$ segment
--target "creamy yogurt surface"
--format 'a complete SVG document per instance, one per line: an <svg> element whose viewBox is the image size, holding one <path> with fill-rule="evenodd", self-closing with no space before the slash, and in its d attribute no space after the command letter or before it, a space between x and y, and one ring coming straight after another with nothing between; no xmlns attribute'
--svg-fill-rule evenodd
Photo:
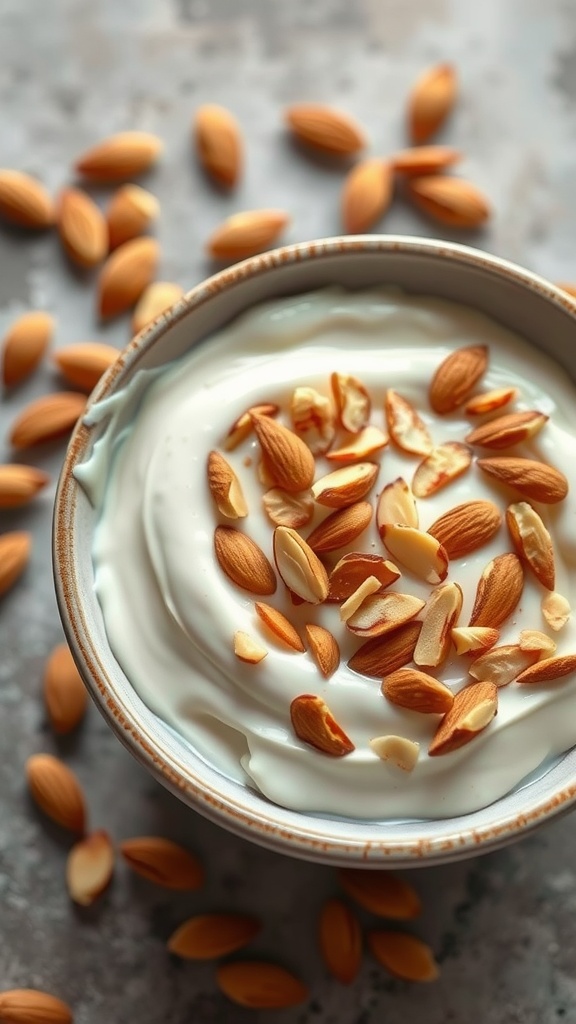
<svg viewBox="0 0 576 1024"><path fill-rule="evenodd" d="M293 606L280 579L276 594L262 599L285 613L302 634L305 622L322 624L339 639L341 663L335 674L324 680L310 652L296 653L276 644L254 612L255 595L239 589L222 572L214 555L213 536L217 524L234 525L256 541L272 562L273 525L262 508L263 487L255 473L261 449L253 435L226 456L239 478L250 510L246 518L232 522L219 515L207 486L206 461L211 449L221 450L232 422L252 405L274 401L281 407L280 420L290 427L289 402L295 386L311 386L329 397L331 372L354 375L363 381L372 396L372 423L385 429L383 406L386 389L391 387L414 403L436 443L463 439L478 421L458 412L440 418L429 409L428 388L435 369L450 351L463 345L488 344L490 363L477 392L515 384L520 396L505 412L537 408L551 419L532 441L516 447L509 453L543 460L563 471L572 486L567 499L558 505L535 505L553 538L556 562L556 589L574 605L576 550L576 389L563 370L538 350L484 316L457 304L382 288L355 292L331 288L258 305L161 370L141 371L123 391L93 407L88 422L104 422L105 431L76 475L99 513L93 552L96 589L112 651L133 686L150 708L183 736L200 756L224 773L288 808L360 819L439 818L469 812L493 802L548 760L576 743L576 677L526 687L513 683L498 690L498 715L472 742L447 755L429 758L427 749L438 718L392 706L381 693L380 681L354 673L346 663L363 641L345 629L336 604ZM340 759L323 754L297 738L290 721L290 702L302 693L319 694L356 748ZM504 512L509 503L525 499L487 477L473 464L468 472L431 497L418 500L421 530L458 504L478 498L491 500ZM517 609L501 627L499 644L516 643L521 629L540 629L554 637L558 653L576 651L576 627L572 618L559 633L551 633L540 612L544 588L526 567L524 592ZM448 579L462 586L464 601L459 625L467 625L481 572L494 556L514 549L504 523L492 541L464 557L450 562ZM410 773L378 758L368 743L373 737L396 734L420 743L420 756ZM399 475L410 482L419 460L390 445L375 458L381 468L368 502ZM240 629L261 640L269 654L257 666L241 662L233 652L233 636ZM361 550L391 558L379 538L374 520L356 542L325 557L328 570L348 551ZM435 674L456 692L468 681L469 657L451 655ZM402 576L390 589L428 599L433 588L401 568ZM333 509L318 507L304 537ZM318 456L317 478L336 467ZM476 455L510 454L476 449Z"/></svg>

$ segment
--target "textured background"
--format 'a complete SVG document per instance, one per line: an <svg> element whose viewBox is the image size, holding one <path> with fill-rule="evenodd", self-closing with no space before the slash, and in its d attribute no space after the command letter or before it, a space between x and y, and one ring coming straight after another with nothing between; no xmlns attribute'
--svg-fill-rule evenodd
<svg viewBox="0 0 576 1024"><path fill-rule="evenodd" d="M73 1003L79 1024L282 1021L288 1024L447 1024L475 1019L486 1024L544 1024L576 1020L576 882L573 859L574 819L566 818L503 852L455 866L417 871L412 875L427 908L418 931L431 942L443 967L439 983L421 989L390 980L367 957L361 976L350 990L327 979L315 947L315 916L323 897L337 888L333 871L288 860L250 846L188 812L142 772L114 738L93 708L78 736L58 744L51 735L38 700L43 661L61 635L50 576L51 491L18 515L2 513L1 530L19 526L33 531L35 544L30 569L0 608L0 988L35 986L50 990ZM210 270L202 254L202 240L230 211L263 205L287 207L294 215L287 241L336 233L342 172L297 152L282 131L281 107L296 100L329 101L355 114L369 129L373 152L385 154L403 143L403 101L414 76L435 60L453 59L460 71L463 99L441 138L466 151L462 172L487 190L496 213L485 233L457 237L527 265L552 279L576 280L576 6L565 0L354 0L76 0L0 0L0 96L2 119L0 164L33 172L55 190L68 181L71 161L81 149L112 131L135 127L157 132L167 141L164 161L145 183L161 198L162 277L190 287ZM96 908L82 913L70 906L62 886L67 843L36 814L23 788L23 763L34 751L57 751L76 769L88 793L92 823L119 838L154 831L186 842L205 860L209 882L201 894L170 895L119 869L112 889ZM254 949L297 970L312 988L308 1006L276 1015L241 1012L216 993L212 967L170 961L163 944L174 927L195 909L237 909L260 912L267 923ZM29 307L47 308L58 316L57 346L98 337L121 346L130 337L127 318L101 331L95 322L93 282L68 268L52 235L30 238L1 229L0 236L0 329ZM188 125L195 106L206 101L223 102L241 118L248 144L247 170L240 188L228 198L207 185L191 154ZM1 402L2 438L17 408L58 382L49 366ZM385 231L435 235L438 230L398 203L382 223ZM57 474L62 446L33 458Z"/></svg>

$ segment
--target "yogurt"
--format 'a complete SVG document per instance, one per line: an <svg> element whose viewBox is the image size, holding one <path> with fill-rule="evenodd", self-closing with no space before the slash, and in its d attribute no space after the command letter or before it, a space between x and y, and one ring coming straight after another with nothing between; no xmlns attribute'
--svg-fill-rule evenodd
<svg viewBox="0 0 576 1024"><path fill-rule="evenodd" d="M438 717L397 708L382 695L379 681L353 672L346 663L362 642L341 623L338 604L293 605L281 581L273 597L262 598L284 613L302 634L304 623L317 622L337 636L341 651L340 667L325 680L309 651L297 654L274 642L254 612L255 596L235 586L221 570L214 555L213 533L217 524L237 525L256 542L272 562L273 526L262 507L263 486L258 479L259 446L253 434L226 456L240 480L249 509L247 518L231 523L218 514L207 485L206 464L209 451L220 450L232 422L253 404L278 403L281 421L290 426L288 411L293 388L310 385L329 397L331 372L354 375L364 383L372 398L371 423L384 429L384 395L391 386L415 405L436 443L462 441L475 423L460 410L442 418L431 412L427 395L434 371L449 352L464 345L489 345L490 363L478 391L514 385L520 391L513 410L537 409L551 418L541 433L512 452L547 462L565 473L572 488L560 505L536 505L554 541L557 590L574 606L576 547L575 388L564 372L548 357L485 316L459 305L384 288L354 292L331 288L260 304L163 369L139 372L125 389L93 407L88 422L106 425L88 460L75 473L98 513L93 552L96 590L112 651L134 688L149 707L180 734L201 757L227 775L287 808L359 819L438 818L469 812L491 803L576 742L576 677L528 687L513 683L498 690L498 714L486 729L460 749L436 758L426 754ZM356 748L344 757L330 757L296 738L290 719L291 700L304 693L320 695ZM423 531L444 513L469 499L490 499L504 512L510 501L524 500L473 467L435 495L417 502ZM540 611L544 588L527 568L522 600L500 630L500 644L516 643L522 629L541 629L555 637L558 654L576 651L576 627L572 619L555 635L548 629ZM459 625L467 625L482 569L497 555L514 549L504 524L490 543L450 563L448 579L459 583L465 596ZM420 756L409 773L378 757L369 740L392 733L420 743ZM402 475L409 483L420 460L390 445L374 459L381 463L377 484L367 498L373 504L384 485ZM456 692L469 681L470 657L451 655L435 674ZM257 665L243 663L234 654L233 637L241 629L267 647L267 657ZM328 570L350 549L388 556L373 522L353 544L326 557ZM391 589L428 599L433 588L405 570ZM304 536L333 510L318 506ZM317 478L335 468L319 456Z"/></svg>

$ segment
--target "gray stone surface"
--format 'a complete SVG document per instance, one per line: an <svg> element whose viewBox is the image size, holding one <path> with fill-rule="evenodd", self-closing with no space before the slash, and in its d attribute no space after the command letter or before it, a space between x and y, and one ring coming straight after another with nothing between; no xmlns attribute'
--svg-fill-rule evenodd
<svg viewBox="0 0 576 1024"><path fill-rule="evenodd" d="M337 888L332 870L290 861L241 842L186 810L147 776L125 752L92 707L78 736L57 743L47 726L39 697L43 660L61 635L51 581L49 537L52 490L18 515L2 513L0 528L27 527L35 536L31 567L0 609L0 988L35 986L53 991L73 1003L78 1024L280 1021L323 1024L446 1024L473 1020L489 1024L546 1024L576 1020L576 882L573 858L575 819L567 817L503 852L451 867L418 870L412 877L424 899L425 913L416 930L431 942L442 964L442 979L432 987L411 987L389 979L366 957L361 976L349 990L329 981L316 952L315 919L320 902ZM202 255L202 240L229 211L263 205L288 207L293 215L288 241L336 233L342 171L298 153L282 133L281 108L289 101L316 99L343 106L367 125L375 152L386 153L402 143L402 101L416 73L439 58L456 62L462 78L462 101L441 139L461 146L467 156L461 170L486 189L496 210L488 231L464 239L523 263L553 279L576 279L576 116L576 7L565 0L375 0L124 0L4 0L0 5L0 99L2 114L2 165L33 171L55 190L69 180L72 157L85 146L111 131L137 127L157 132L167 141L164 162L145 182L161 197L162 277L191 286L211 269ZM91 822L118 838L156 832L187 842L207 863L208 886L199 894L172 895L129 875L121 864L109 894L92 911L80 912L68 903L62 881L68 842L37 815L24 790L23 763L33 751L57 751L76 769L88 792ZM174 926L196 909L237 909L261 913L266 925L253 950L296 969L312 988L308 1006L276 1015L238 1010L216 992L213 966L173 962L163 945ZM126 317L103 330L95 322L92 278L70 272L53 235L31 237L0 230L0 331L29 306L49 309L58 316L57 346L96 337L122 346L130 336ZM248 146L247 170L240 189L228 197L207 185L191 155L188 127L194 107L204 101L223 102L236 112L244 125ZM1 437L22 404L59 383L48 363L31 381L1 400ZM383 223L384 230L433 235L438 230L398 202ZM30 457L56 474L62 454L58 447Z"/></svg>

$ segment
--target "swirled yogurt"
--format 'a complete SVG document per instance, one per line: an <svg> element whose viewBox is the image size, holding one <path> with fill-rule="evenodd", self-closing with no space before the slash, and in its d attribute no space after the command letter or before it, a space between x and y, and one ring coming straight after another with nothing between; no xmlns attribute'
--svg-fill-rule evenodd
<svg viewBox="0 0 576 1024"><path fill-rule="evenodd" d="M543 431L512 453L543 460L559 468L571 482L571 493L562 504L537 506L553 538L556 560L556 589L574 605L576 547L575 388L563 371L541 352L481 314L455 304L385 289L351 292L333 288L258 305L163 369L139 372L124 390L96 406L89 417L106 428L77 476L99 513L93 553L97 591L111 648L131 683L151 709L181 734L201 756L222 771L288 808L366 819L449 816L478 809L499 798L549 759L576 743L576 677L528 687L513 683L499 690L498 716L472 742L442 757L428 757L427 750L437 717L404 710L386 701L377 680L354 673L346 664L361 642L342 625L337 604L293 606L282 583L268 601L286 614L300 632L308 621L323 625L339 639L342 660L336 673L325 680L310 653L295 653L272 641L254 612L255 596L235 586L216 563L213 542L215 526L222 522L207 487L206 460L211 449L220 449L231 423L251 405L276 402L286 426L293 387L306 384L329 396L332 371L358 376L368 388L374 405L371 422L384 429L383 400L390 386L415 404L436 442L464 439L472 423L461 411L440 418L429 411L428 388L436 367L450 351L463 345L489 345L490 359L482 390L514 384L520 391L514 409L537 409L551 417ZM320 695L356 748L345 757L329 757L296 737L290 720L290 701L304 693ZM262 507L263 488L256 471L260 448L253 434L227 456L240 480L250 512L235 524L257 542L272 562L272 525ZM420 526L425 531L441 514L470 499L487 498L503 509L519 497L472 466L467 473L419 504ZM550 632L540 613L544 589L528 569L521 602L501 628L500 644L516 643L521 629L540 629L555 636L559 653L576 650L576 627L571 619L557 635ZM504 524L490 543L450 564L449 578L462 586L464 601L460 623L467 624L481 572L493 556L514 549ZM420 755L413 771L405 772L376 756L368 741L392 733L420 743ZM385 484L402 475L410 482L419 460L390 445L376 460L382 464L371 502ZM244 664L233 653L233 636L239 629L261 639L269 653L259 665ZM451 656L436 674L456 692L468 681L470 658ZM386 555L373 522L354 543L326 558L329 568L349 549ZM405 572L392 588L428 599L432 587ZM318 506L310 530L331 510ZM331 471L328 462L318 458L317 477Z"/></svg>

